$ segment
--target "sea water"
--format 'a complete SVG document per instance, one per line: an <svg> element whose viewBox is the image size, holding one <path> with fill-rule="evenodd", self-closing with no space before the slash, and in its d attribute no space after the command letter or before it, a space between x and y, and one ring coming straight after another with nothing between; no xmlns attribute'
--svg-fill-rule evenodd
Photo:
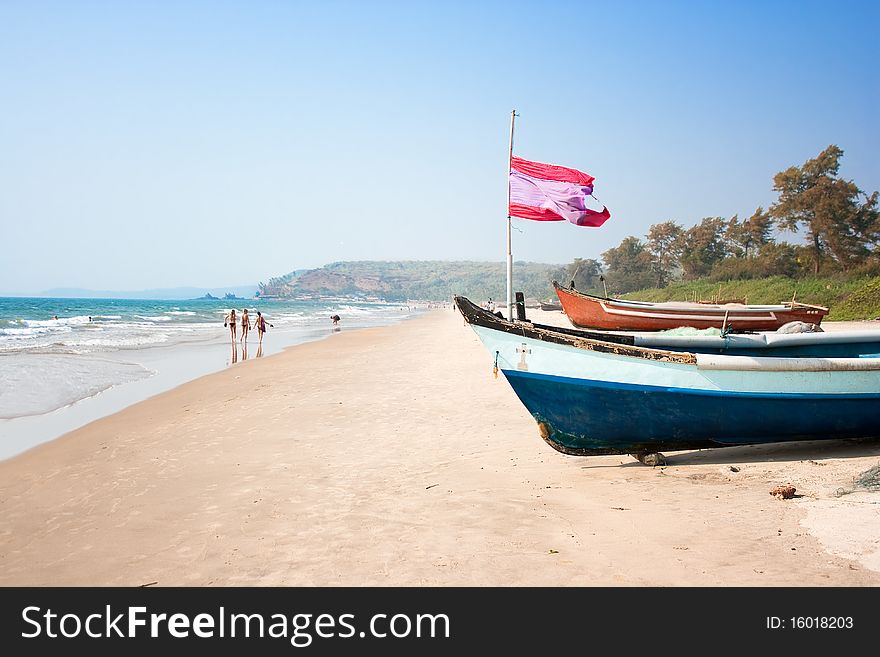
<svg viewBox="0 0 880 657"><path fill-rule="evenodd" d="M376 303L330 300L297 301L236 299L154 300L101 299L0 298L0 458L5 458L142 399L202 375L242 361L275 353L288 346L325 337L336 331L391 324L407 318L423 309L416 304ZM247 307L252 327L259 309L271 324L259 349L257 329L251 329L246 345L241 342L241 310ZM234 303L238 322L236 343L233 347L229 330L222 323ZM339 326L333 326L329 317L337 313L342 319Z"/></svg>

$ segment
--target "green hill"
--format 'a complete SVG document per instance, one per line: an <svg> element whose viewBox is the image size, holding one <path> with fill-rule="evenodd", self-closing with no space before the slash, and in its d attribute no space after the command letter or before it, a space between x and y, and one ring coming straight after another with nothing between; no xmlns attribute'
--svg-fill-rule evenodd
<svg viewBox="0 0 880 657"><path fill-rule="evenodd" d="M456 294L462 294L478 302L489 298L506 300L506 262L454 261L353 261L332 263L318 269L298 270L260 285L258 296L284 298L311 298L325 296L360 298L378 298L391 301L413 300L448 301ZM525 262L514 262L514 290L523 292L526 297L541 299L552 298L551 274L559 269L559 265Z"/></svg>

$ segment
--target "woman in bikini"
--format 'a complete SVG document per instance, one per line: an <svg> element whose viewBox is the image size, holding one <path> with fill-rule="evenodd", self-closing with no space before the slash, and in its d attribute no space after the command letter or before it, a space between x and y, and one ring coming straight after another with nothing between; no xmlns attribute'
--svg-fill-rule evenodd
<svg viewBox="0 0 880 657"><path fill-rule="evenodd" d="M260 311L257 311L257 317L255 321L255 327L258 331L259 340L259 344L261 347L263 335L266 330L266 319L262 316ZM274 324L268 324L269 327L274 327Z"/></svg>
<svg viewBox="0 0 880 657"><path fill-rule="evenodd" d="M230 328L231 336L233 343L236 337L236 328L237 322L235 309L231 309L224 319L224 327L228 326Z"/></svg>
<svg viewBox="0 0 880 657"><path fill-rule="evenodd" d="M248 313L248 309L243 309L241 317L241 326L242 332L241 341L247 343L247 336L250 329L250 325Z"/></svg>

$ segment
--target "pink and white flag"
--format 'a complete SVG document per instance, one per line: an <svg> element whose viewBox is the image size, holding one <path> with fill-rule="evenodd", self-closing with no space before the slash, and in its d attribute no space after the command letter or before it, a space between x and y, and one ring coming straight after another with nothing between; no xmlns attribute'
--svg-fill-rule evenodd
<svg viewBox="0 0 880 657"><path fill-rule="evenodd" d="M541 221L561 221L566 220L576 225L598 227L611 217L606 206L600 212L586 207L586 198L592 195L594 177L574 169L560 166L533 162L512 156L510 176L510 192L509 215L525 219Z"/></svg>

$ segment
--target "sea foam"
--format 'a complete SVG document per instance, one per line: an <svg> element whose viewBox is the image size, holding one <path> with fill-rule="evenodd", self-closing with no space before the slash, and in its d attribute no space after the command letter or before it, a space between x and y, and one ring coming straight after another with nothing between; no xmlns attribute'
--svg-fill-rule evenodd
<svg viewBox="0 0 880 657"><path fill-rule="evenodd" d="M58 354L11 354L0 356L0 367L2 371L2 385L0 389L0 420L46 413L99 393L113 386L145 378L152 373L141 365L99 358Z"/></svg>

